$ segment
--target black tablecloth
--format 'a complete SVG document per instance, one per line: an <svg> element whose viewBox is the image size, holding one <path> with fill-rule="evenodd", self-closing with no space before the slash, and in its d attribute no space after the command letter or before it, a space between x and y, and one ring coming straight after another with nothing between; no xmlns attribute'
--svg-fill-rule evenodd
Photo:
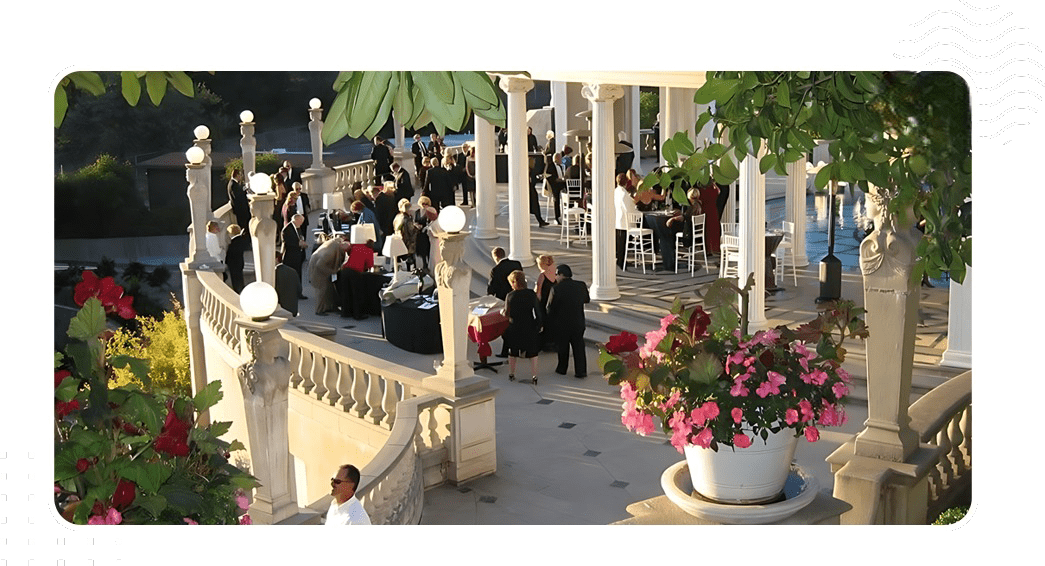
<svg viewBox="0 0 1045 566"><path fill-rule="evenodd" d="M391 274L367 272L360 273L348 268L344 268L338 272L336 287L341 300L342 315L362 319L369 315L380 316L381 312L380 296L381 290L390 280Z"/></svg>
<svg viewBox="0 0 1045 566"><path fill-rule="evenodd" d="M433 354L442 352L441 332L439 318L439 310L438 306L427 309L418 308L422 302L421 298L414 297L401 302L391 304L381 309L383 334L388 341L399 348L412 352L422 354Z"/></svg>
<svg viewBox="0 0 1045 566"><path fill-rule="evenodd" d="M676 225L671 227L667 227L667 222L673 215L669 212L645 212L643 216L644 227L652 229L655 237L655 251L659 253L661 257L664 270L675 270L675 234L681 229L682 223Z"/></svg>

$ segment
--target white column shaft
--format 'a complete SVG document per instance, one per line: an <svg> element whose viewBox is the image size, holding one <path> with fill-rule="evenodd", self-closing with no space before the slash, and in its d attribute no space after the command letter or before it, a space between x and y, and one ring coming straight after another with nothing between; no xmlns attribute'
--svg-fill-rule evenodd
<svg viewBox="0 0 1045 566"><path fill-rule="evenodd" d="M495 224L497 192L495 164L496 140L493 125L479 116L475 116L475 141L476 145L475 154L476 177L475 210L475 230L474 237L481 239L490 239L498 237Z"/></svg>
<svg viewBox="0 0 1045 566"><path fill-rule="evenodd" d="M793 242L796 266L803 267L808 266L809 262L806 250L806 182L807 178L806 167L807 159L803 157L797 161L787 165L788 172L785 211L787 221L794 223L795 232Z"/></svg>
<svg viewBox="0 0 1045 566"><path fill-rule="evenodd" d="M508 105L507 121L508 135L509 215L509 259L518 261L524 266L535 265L530 249L529 173L526 134L526 108L525 93L532 88L532 80L516 78L502 78L501 83L502 89L507 93Z"/></svg>
<svg viewBox="0 0 1045 566"><path fill-rule="evenodd" d="M754 286L749 293L748 314L749 333L769 327L765 315L765 180L758 167L759 157L748 156L740 164L739 192L740 204L740 218L739 227L740 241L739 282L741 286L745 283L749 274L754 273Z"/></svg>
<svg viewBox="0 0 1045 566"><path fill-rule="evenodd" d="M556 134L556 151L562 151L563 147L568 143L565 134L570 128L568 122L569 110L567 88L567 83L560 81L553 81L550 86L551 88L551 100L554 111L554 130Z"/></svg>
<svg viewBox="0 0 1045 566"><path fill-rule="evenodd" d="M963 283L950 282L949 297L948 328L948 346L941 359L940 365L951 367L972 368L972 267L967 270Z"/></svg>
<svg viewBox="0 0 1045 566"><path fill-rule="evenodd" d="M621 297L616 282L615 233L615 216L613 200L615 153L613 102L623 96L623 88L617 85L587 84L582 89L583 95L592 102L592 236L593 241L591 298L595 300L613 300Z"/></svg>

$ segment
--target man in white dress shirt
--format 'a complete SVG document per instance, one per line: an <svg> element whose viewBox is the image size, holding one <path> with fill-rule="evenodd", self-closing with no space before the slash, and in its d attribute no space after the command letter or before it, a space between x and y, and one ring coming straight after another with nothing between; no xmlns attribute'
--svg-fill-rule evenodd
<svg viewBox="0 0 1045 566"><path fill-rule="evenodd" d="M627 221L627 213L638 213L634 198L624 186L627 180L626 174L619 174L616 178L616 186L614 190L616 239L616 262L619 268L623 268L624 262L624 254L626 247L626 232L629 227Z"/></svg>
<svg viewBox="0 0 1045 566"><path fill-rule="evenodd" d="M340 467L335 477L331 479L333 499L326 515L325 525L370 525L371 521L361 502L354 495L360 479L360 472L355 466L346 464Z"/></svg>

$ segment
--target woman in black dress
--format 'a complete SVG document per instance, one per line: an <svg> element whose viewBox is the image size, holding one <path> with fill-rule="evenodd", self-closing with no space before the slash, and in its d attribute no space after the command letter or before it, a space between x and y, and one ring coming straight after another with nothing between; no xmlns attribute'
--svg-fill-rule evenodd
<svg viewBox="0 0 1045 566"><path fill-rule="evenodd" d="M504 311L509 320L509 326L502 335L509 355L509 380L513 382L517 357L525 357L531 360L532 383L537 384L537 364L540 347L540 331L542 324L542 314L535 291L526 288L525 274L520 269L511 273L508 278L513 290L506 295Z"/></svg>
<svg viewBox="0 0 1045 566"><path fill-rule="evenodd" d="M556 351L554 330L554 326L547 316L547 303L552 289L556 282L555 270L556 266L554 259L551 255L543 254L536 259L541 272L538 276L535 286L535 292L537 296L544 324L540 335L542 350Z"/></svg>

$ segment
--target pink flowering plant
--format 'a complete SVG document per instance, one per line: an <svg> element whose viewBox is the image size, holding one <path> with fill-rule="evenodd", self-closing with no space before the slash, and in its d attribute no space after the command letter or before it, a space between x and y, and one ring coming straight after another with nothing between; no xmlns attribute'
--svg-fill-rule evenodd
<svg viewBox="0 0 1045 566"><path fill-rule="evenodd" d="M841 366L846 352L842 345L846 338L865 338L868 332L861 317L863 310L850 301L837 301L827 307L815 320L792 329L782 326L748 335L745 309L737 308L738 295L745 301L754 282L751 276L743 289L738 288L735 279L719 279L712 283L701 305L686 308L678 299L658 329L648 332L641 347L635 334L623 332L600 346L599 364L610 385L619 385L623 404L622 423L637 434L646 435L655 431L657 421L680 453L687 444L716 450L723 445L742 449L785 428L793 429L795 434L815 443L823 426L841 425L847 422L843 404L849 391L850 377Z"/></svg>
<svg viewBox="0 0 1045 566"><path fill-rule="evenodd" d="M256 479L228 461L232 452L244 448L238 441L227 442L219 438L229 430L231 422L218 422L203 426L198 415L221 400L220 382L213 382L191 397L144 392L135 384L113 387L110 381L115 367L127 367L145 384L149 383L149 361L105 352L105 343L112 335L106 324L106 315L129 319L136 316L129 296L108 277L100 279L87 270L74 292L75 302L81 307L70 323L68 334L71 340L63 353L55 352L54 371L54 503L66 519L77 524L226 524L249 523L247 493L257 485Z"/></svg>

